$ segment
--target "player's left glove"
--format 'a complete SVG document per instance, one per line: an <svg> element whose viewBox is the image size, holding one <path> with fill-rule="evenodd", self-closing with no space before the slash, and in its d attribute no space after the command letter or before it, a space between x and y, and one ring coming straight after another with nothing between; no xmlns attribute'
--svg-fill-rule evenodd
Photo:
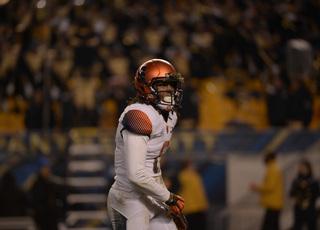
<svg viewBox="0 0 320 230"><path fill-rule="evenodd" d="M180 213L179 214L173 211L169 211L168 213L169 215L173 220L178 230L187 230L188 226L187 220L183 213L182 212Z"/></svg>
<svg viewBox="0 0 320 230"><path fill-rule="evenodd" d="M178 214L181 213L184 207L184 199L181 197L177 195L172 193L172 200L169 202L167 202L165 203L172 208L170 209Z"/></svg>

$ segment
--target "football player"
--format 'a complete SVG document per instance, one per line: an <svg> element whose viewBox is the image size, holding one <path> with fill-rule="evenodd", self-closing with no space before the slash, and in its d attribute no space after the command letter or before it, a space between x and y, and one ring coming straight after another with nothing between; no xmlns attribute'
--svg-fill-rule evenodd
<svg viewBox="0 0 320 230"><path fill-rule="evenodd" d="M134 82L134 86L137 92L137 96L130 99L128 105L120 116L115 138L116 144L114 164L115 168L115 181L110 190L108 196L108 214L114 230L143 230L147 229L156 230L165 230L186 229L186 224L182 212L184 206L184 202L183 198L170 192L164 184L161 173L160 162L161 157L169 147L173 129L177 121L177 109L180 105L183 93L181 87L183 81L182 77L169 62L161 59L152 59L142 64L138 69L135 75Z"/></svg>

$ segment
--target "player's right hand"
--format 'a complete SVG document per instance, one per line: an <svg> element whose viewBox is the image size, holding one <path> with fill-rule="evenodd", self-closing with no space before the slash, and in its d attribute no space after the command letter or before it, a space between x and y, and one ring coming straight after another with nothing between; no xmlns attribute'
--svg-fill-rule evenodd
<svg viewBox="0 0 320 230"><path fill-rule="evenodd" d="M172 211L178 214L181 213L184 207L184 199L181 197L175 194L171 193L172 195L172 200L168 202L165 203L169 206L170 206Z"/></svg>

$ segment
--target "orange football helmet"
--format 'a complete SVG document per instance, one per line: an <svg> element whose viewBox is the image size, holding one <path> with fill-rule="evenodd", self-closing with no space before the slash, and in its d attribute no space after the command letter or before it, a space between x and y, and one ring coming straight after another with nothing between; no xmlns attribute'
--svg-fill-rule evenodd
<svg viewBox="0 0 320 230"><path fill-rule="evenodd" d="M169 110L173 108L173 106L179 106L182 100L183 92L181 85L183 81L183 78L180 73L177 73L174 67L168 61L161 59L152 59L142 64L138 69L135 75L134 84L136 90L139 96L157 105L163 105L158 107L162 109ZM172 90L168 91L172 96L171 102L165 102L161 101L159 96L159 92L156 86L158 83L162 83L167 82L175 88L172 92Z"/></svg>

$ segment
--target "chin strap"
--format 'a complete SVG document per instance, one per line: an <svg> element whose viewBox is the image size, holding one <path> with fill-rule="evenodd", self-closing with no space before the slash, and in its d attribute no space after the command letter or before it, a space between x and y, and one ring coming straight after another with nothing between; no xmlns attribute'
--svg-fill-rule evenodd
<svg viewBox="0 0 320 230"><path fill-rule="evenodd" d="M160 101L162 102L156 105L156 106L162 110L167 111L169 111L173 109L173 105L168 105L164 102Z"/></svg>

